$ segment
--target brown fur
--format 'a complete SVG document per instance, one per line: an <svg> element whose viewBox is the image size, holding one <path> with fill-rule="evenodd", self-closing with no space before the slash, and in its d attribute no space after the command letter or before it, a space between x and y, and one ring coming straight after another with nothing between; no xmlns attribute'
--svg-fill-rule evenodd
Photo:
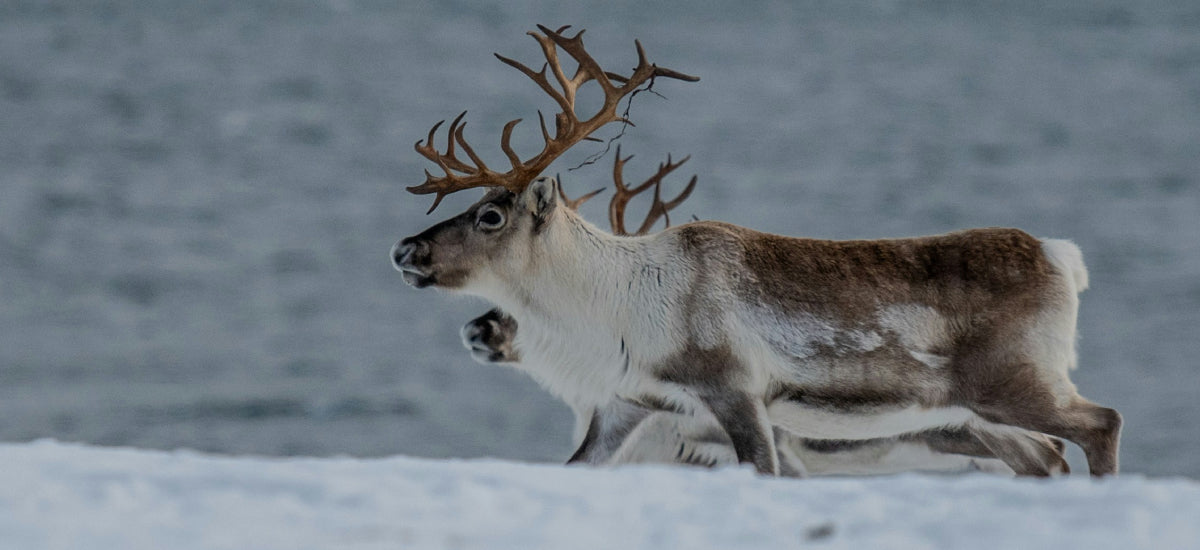
<svg viewBox="0 0 1200 550"><path fill-rule="evenodd" d="M829 241L778 236L718 222L701 222L678 227L680 243L698 257L719 256L705 265L745 266L747 272L741 288L744 297L789 311L830 312L852 321L867 319L879 302L924 304L947 312L971 306L990 310L1016 295L1034 293L1045 287L1053 271L1037 239L1017 229L975 229L931 237L857 241ZM733 265L721 261L721 256L729 256L732 250L740 254ZM1037 303L1023 302L1026 312L1036 310Z"/></svg>
<svg viewBox="0 0 1200 550"><path fill-rule="evenodd" d="M1121 415L1075 395L1066 406L1034 365L1025 363L1021 346L1040 313L1068 307L1070 297L1061 282L1071 274L1059 273L1043 252L1041 241L1017 229L975 229L931 237L862 241L828 241L777 236L718 222L701 222L676 228L679 243L699 265L727 268L742 300L780 312L781 317L803 313L836 319L846 324L875 328L879 305L904 304L927 306L946 320L951 332L945 340L952 348L930 350L949 359L950 384L939 384L928 367L903 356L892 344L861 354L857 361L832 361L828 367L842 369L837 377L854 383L822 387L779 386L775 397L795 400L809 406L848 410L916 403L926 407L962 405L988 420L1066 438L1084 447L1093 475L1115 474ZM1014 469L1042 476L1043 464L1015 462ZM805 368L820 368L821 361L806 361ZM1043 443L1048 455L1056 453L1051 443ZM845 371L849 368L862 370L856 375Z"/></svg>

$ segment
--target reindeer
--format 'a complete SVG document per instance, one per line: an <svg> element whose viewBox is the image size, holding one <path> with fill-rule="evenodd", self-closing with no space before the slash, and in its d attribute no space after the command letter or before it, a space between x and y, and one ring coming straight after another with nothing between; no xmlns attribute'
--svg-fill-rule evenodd
<svg viewBox="0 0 1200 550"><path fill-rule="evenodd" d="M1061 437L1082 447L1093 476L1117 474L1121 414L1080 397L1068 374L1076 366L1075 329L1079 293L1087 287L1087 272L1079 250L1071 241L1035 238L1017 229L973 229L935 236L884 240L834 241L778 236L720 222L693 222L641 237L618 237L599 229L562 204L556 179L539 175L557 156L607 123L627 121L615 111L619 101L652 78L698 79L649 63L637 41L638 65L629 77L604 72L584 49L581 32L572 37L541 26L535 36L548 62L540 72L498 55L535 82L560 105L553 138L542 121L543 149L525 161L508 144L517 119L505 125L500 145L513 167L502 174L489 169L467 143L456 118L444 154L432 146L438 123L415 149L445 172L408 190L417 194L436 193L434 208L449 193L482 186L492 189L464 212L397 243L391 257L407 284L481 296L499 306L520 324L514 343L545 386L568 402L604 406L614 395L649 409L712 416L728 436L739 462L750 463L762 474L780 473L773 427L810 439L874 439L946 428L978 429L990 433L1025 430ZM575 114L575 91L594 81L605 95L601 109L584 121ZM556 55L559 47L579 64L573 77L568 79ZM1020 455L987 445L1020 474ZM471 158L471 164L456 158L456 144ZM549 84L548 67L560 89ZM601 430L591 442L610 437Z"/></svg>
<svg viewBox="0 0 1200 550"><path fill-rule="evenodd" d="M647 462L688 464L711 467L737 463L729 437L712 418L650 409L613 395L611 401L599 409L568 402L576 415L576 442L585 442L567 463L616 464ZM927 431L903 437L855 441L805 440L775 427L774 432L781 475L795 477L814 475L881 474L916 470L946 472L983 471L1011 475L1016 473L990 451L979 436L965 429ZM670 227L669 212L689 197L697 182L695 175L677 197L665 202L660 195L664 177L687 161L689 157L659 164L657 172L637 186L626 186L623 179L624 166L633 156L622 157L619 145L614 157L613 182L615 190L608 209L612 233L619 236L642 236L648 234L660 218ZM514 344L518 322L497 307L461 327L462 342L477 362L522 368L520 353ZM983 434L995 444L1026 455L1027 472L1042 475L1070 472L1062 456L1063 442L1037 434L1021 432L1013 434ZM653 202L639 228L631 233L626 229L625 210L630 199L653 189ZM604 188L571 200L559 188L561 204L574 211ZM535 379L541 368L532 368Z"/></svg>

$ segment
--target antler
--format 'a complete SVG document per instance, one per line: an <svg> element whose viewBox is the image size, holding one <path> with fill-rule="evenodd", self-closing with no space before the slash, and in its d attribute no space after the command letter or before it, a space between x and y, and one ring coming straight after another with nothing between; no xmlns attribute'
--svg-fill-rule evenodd
<svg viewBox="0 0 1200 550"><path fill-rule="evenodd" d="M626 187L623 180L623 165L634 156L621 157L619 145L614 160L613 178L616 191L609 205L609 219L614 234L621 236L639 236L647 234L660 217L665 218L666 226L670 227L669 211L677 207L690 196L697 182L697 176L693 176L684 190L673 200L664 203L661 198L661 184L664 177L689 160L691 156L685 157L678 162L672 163L669 155L666 163L660 163L656 174L633 188ZM648 190L654 186L654 200L642 224L636 232L630 233L625 229L624 218L625 207L632 198ZM567 197L561 184L558 188L559 196L567 208L577 211L582 204L602 192L604 188L598 189L574 199Z"/></svg>
<svg viewBox="0 0 1200 550"><path fill-rule="evenodd" d="M560 182L558 189L558 195L566 207L572 210L578 211L579 207L587 201L600 193L604 191L604 187L590 192L575 199L571 199L566 195Z"/></svg>
<svg viewBox="0 0 1200 550"><path fill-rule="evenodd" d="M623 165L634 156L631 155L622 159L619 145L614 161L613 177L616 191L609 205L609 218L614 235L644 235L650 230L660 217L665 219L666 225L670 225L668 212L676 207L689 197L697 181L697 176L693 176L684 190L675 198L665 203L661 198L661 184L664 177L690 159L690 155L673 164L669 155L665 163L660 163L656 174L634 188L626 187L623 181ZM630 234L625 227L625 208L630 199L652 187L654 191L654 199L644 221L636 232Z"/></svg>
<svg viewBox="0 0 1200 550"><path fill-rule="evenodd" d="M433 126L426 139L415 143L416 152L439 165L446 176L435 177L426 170L426 182L406 189L415 194L437 193L430 213L434 210L445 196L456 191L483 186L501 186L513 192L520 192L540 173L565 151L580 141L584 140L601 127L612 122L633 123L616 113L619 101L652 78L662 77L695 82L700 78L657 66L649 62L640 43L634 40L639 62L629 77L604 71L586 51L582 42L583 29L572 37L562 35L570 26L561 27L556 31L538 24L541 34L528 32L540 45L546 60L540 71L534 71L520 62L495 54L499 60L515 68L530 78L560 106L561 111L555 115L555 134L551 137L540 110L538 116L544 143L543 150L523 162L510 145L512 130L522 119L512 120L503 127L500 146L513 167L508 172L500 173L489 169L463 138L465 111L453 120L449 129L445 154L438 152L433 145L434 134L444 121ZM603 89L604 105L588 119L582 121L574 110L578 87L593 80ZM558 47L567 52L578 64L575 75L568 79L558 58ZM472 164L458 160L454 151L456 143L466 152ZM556 89L547 76L548 67L560 89Z"/></svg>

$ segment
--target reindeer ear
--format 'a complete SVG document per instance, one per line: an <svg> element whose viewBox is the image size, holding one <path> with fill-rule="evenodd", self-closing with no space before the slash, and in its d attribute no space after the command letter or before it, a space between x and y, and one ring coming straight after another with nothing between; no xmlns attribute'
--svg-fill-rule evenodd
<svg viewBox="0 0 1200 550"><path fill-rule="evenodd" d="M543 176L536 179L530 184L525 193L527 206L535 216L540 218L545 216L556 205L558 198L557 189L558 183L554 178Z"/></svg>
<svg viewBox="0 0 1200 550"><path fill-rule="evenodd" d="M558 197L557 189L558 183L554 178L542 176L536 179L527 187L523 194L524 201L533 218L533 230L535 234L540 233L557 203Z"/></svg>

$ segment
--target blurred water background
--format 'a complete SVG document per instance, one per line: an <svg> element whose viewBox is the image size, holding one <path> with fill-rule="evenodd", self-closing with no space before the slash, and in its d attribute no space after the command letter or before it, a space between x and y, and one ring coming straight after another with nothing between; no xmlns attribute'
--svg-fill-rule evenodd
<svg viewBox="0 0 1200 550"><path fill-rule="evenodd" d="M21 441L47 437L100 444L276 455L409 455L560 461L570 454L570 412L521 373L474 364L459 343L458 328L489 307L482 302L407 288L388 263L390 245L475 200L476 192L460 193L427 218L429 199L405 193L430 166L410 149L434 122L470 108L468 137L486 157L503 166L497 138L504 121L522 116L517 146L528 154L537 144L535 110L555 107L531 82L491 57L494 51L534 64L541 54L526 32L536 23L587 27L589 48L606 67L626 72L634 63L633 38L641 38L654 62L703 77L697 85L663 81L634 102L623 152L636 154L626 178L644 177L668 153L693 155L676 180L699 173L700 187L675 218L720 219L778 233L828 238L896 237L999 224L1078 242L1091 269L1092 287L1082 296L1079 386L1084 395L1124 412L1123 467L1129 472L1200 477L1200 333L1200 4L1190 0L1151 2L1078 1L672 2L617 0L590 5L522 0L495 2L2 0L0 4L0 440ZM555 165L578 193L608 184L609 162L567 173L591 148ZM599 198L584 213L599 223L604 206Z"/></svg>

